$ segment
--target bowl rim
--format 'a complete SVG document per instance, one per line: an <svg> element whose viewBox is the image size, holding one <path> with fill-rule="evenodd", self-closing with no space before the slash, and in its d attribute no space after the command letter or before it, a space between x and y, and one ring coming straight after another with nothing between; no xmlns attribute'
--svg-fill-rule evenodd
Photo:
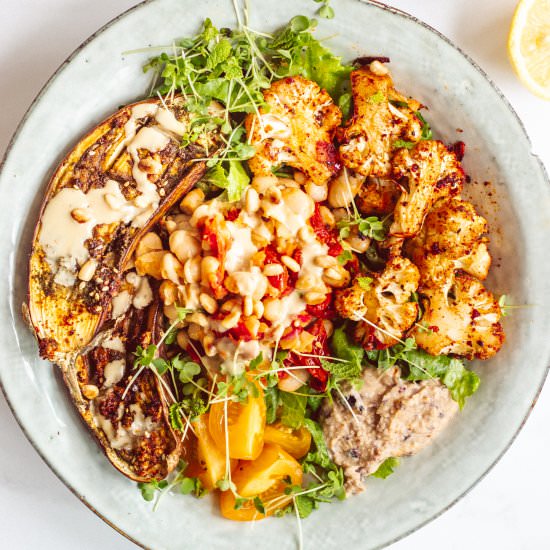
<svg viewBox="0 0 550 550"><path fill-rule="evenodd" d="M116 23L130 13L158 0L143 0L111 19L88 37L71 52L46 81L29 105L17 126L0 161L0 175L1 175L9 155L27 120L42 97L57 77L72 61L81 50ZM440 510L397 536L374 548L374 550L385 548L405 538L439 517L461 500L480 483L508 451L525 425L538 400L550 372L550 356L546 361L547 365L533 399L520 424L509 441L498 455L480 475L473 481L469 487ZM377 8L412 22L424 28L435 35L465 58L472 67L487 81L516 120L529 145L533 145L521 119L507 98L496 84L472 57L465 52L444 34L422 20L403 10L388 5L378 0L356 0L357 2ZM98 517L117 532L139 547L146 548L143 544L108 519L83 496L44 455L16 412L3 383L0 371L0 388L12 414L26 438L43 461L64 486ZM538 163L545 181L550 186L550 179L547 169L537 154L531 153L532 160Z"/></svg>

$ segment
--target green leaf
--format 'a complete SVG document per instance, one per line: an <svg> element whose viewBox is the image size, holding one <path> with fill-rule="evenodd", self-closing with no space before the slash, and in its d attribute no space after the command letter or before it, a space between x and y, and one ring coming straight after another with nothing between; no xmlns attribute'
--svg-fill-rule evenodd
<svg viewBox="0 0 550 550"><path fill-rule="evenodd" d="M262 501L259 496L256 496L253 500L254 505L257 511L262 514L265 515L265 508Z"/></svg>
<svg viewBox="0 0 550 550"><path fill-rule="evenodd" d="M206 64L207 68L212 69L218 65L226 60L231 54L232 49L231 42L227 39L222 39L215 45L211 52Z"/></svg>
<svg viewBox="0 0 550 550"><path fill-rule="evenodd" d="M294 502L299 515L303 519L308 517L314 509L314 500L311 496L307 495L298 495L294 498Z"/></svg>
<svg viewBox="0 0 550 550"><path fill-rule="evenodd" d="M277 417L277 411L279 400L279 389L275 386L267 387L264 391L264 398L266 405L266 423L271 424L275 422Z"/></svg>
<svg viewBox="0 0 550 550"><path fill-rule="evenodd" d="M344 121L348 120L352 113L352 96L350 92L345 92L339 97L338 102L339 107L342 112Z"/></svg>
<svg viewBox="0 0 550 550"><path fill-rule="evenodd" d="M408 103L404 101L394 100L389 100L389 104L390 102L394 107L399 108L408 108Z"/></svg>
<svg viewBox="0 0 550 550"><path fill-rule="evenodd" d="M298 395L282 391L278 393L282 407L281 412L281 422L285 425L291 428L296 429L300 428L304 423L307 400L307 396Z"/></svg>
<svg viewBox="0 0 550 550"><path fill-rule="evenodd" d="M353 254L348 250L344 250L342 253L337 256L337 260L340 265L344 265L349 261L353 259Z"/></svg>
<svg viewBox="0 0 550 550"><path fill-rule="evenodd" d="M234 506L234 510L238 510L242 508L242 506L248 502L249 500L248 498L236 497L235 500Z"/></svg>
<svg viewBox="0 0 550 550"><path fill-rule="evenodd" d="M449 388L452 397L459 405L460 409L464 408L466 398L474 394L480 386L480 379L476 373L465 368L462 362L456 359L452 359L447 371L442 379L443 383Z"/></svg>
<svg viewBox="0 0 550 550"><path fill-rule="evenodd" d="M386 96L382 90L378 90L375 94L371 95L368 99L368 102L374 104L380 103L386 99Z"/></svg>
<svg viewBox="0 0 550 550"><path fill-rule="evenodd" d="M416 111L415 114L422 124L421 131L421 139L424 140L428 140L432 139L433 136L431 128L427 121L424 118L420 111Z"/></svg>
<svg viewBox="0 0 550 550"><path fill-rule="evenodd" d="M372 288L372 284L374 280L372 277L368 277L364 276L366 277L357 277L356 281L361 289L365 290L369 290Z"/></svg>
<svg viewBox="0 0 550 550"><path fill-rule="evenodd" d="M325 3L318 11L319 16L327 19L331 19L334 18L335 14L334 9L330 6L326 4Z"/></svg>
<svg viewBox="0 0 550 550"><path fill-rule="evenodd" d="M189 494L195 490L195 482L196 478L191 478L187 477L182 479L180 483L180 492L185 495Z"/></svg>
<svg viewBox="0 0 550 550"><path fill-rule="evenodd" d="M315 452L309 452L305 460L310 463L314 463L324 468L331 468L333 465L324 437L321 427L318 423L311 419L305 419L304 424L305 426L311 434L314 443L316 448Z"/></svg>
<svg viewBox="0 0 550 550"><path fill-rule="evenodd" d="M394 149L395 148L403 148L410 149L414 148L415 144L414 142L399 139L399 140L394 141L392 145Z"/></svg>
<svg viewBox="0 0 550 550"><path fill-rule="evenodd" d="M373 477L385 479L394 472L394 468L399 465L399 459L391 457L383 462L374 473L371 474Z"/></svg>
<svg viewBox="0 0 550 550"><path fill-rule="evenodd" d="M149 502L153 500L157 489L157 484L154 482L150 482L148 483L138 483L138 487L144 500Z"/></svg>
<svg viewBox="0 0 550 550"><path fill-rule="evenodd" d="M263 352L260 352L254 359L250 361L249 366L249 370L254 370L262 363L263 359Z"/></svg>
<svg viewBox="0 0 550 550"><path fill-rule="evenodd" d="M338 376L345 378L355 378L361 375L362 367L362 363L365 352L363 348L353 343L348 336L346 330L346 325L342 325L334 330L333 334L330 341L330 345L333 355L348 362L344 363L332 363L330 367L330 372Z"/></svg>

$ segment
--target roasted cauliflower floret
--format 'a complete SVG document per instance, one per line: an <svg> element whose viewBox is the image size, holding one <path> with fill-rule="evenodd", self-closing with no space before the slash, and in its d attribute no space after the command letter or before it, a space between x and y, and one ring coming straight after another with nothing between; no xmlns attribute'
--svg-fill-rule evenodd
<svg viewBox="0 0 550 550"><path fill-rule="evenodd" d="M389 232L390 237L406 238L415 236L420 230L425 217L436 201L443 198L458 195L461 191L464 180L464 173L455 154L447 149L444 144L439 141L421 141L412 150L402 149L397 152L393 159L393 178L403 186L404 190L398 199L394 214L394 219Z"/></svg>
<svg viewBox="0 0 550 550"><path fill-rule="evenodd" d="M256 149L256 155L248 161L250 168L255 175L272 175L272 169L284 164L303 172L315 185L325 185L328 181L340 168L337 152L333 144L334 133L341 121L341 111L333 102L329 94L315 83L300 76L293 76L276 82L262 94L270 109L260 109L260 118L255 114L248 115L245 124L249 141Z"/></svg>
<svg viewBox="0 0 550 550"><path fill-rule="evenodd" d="M360 212L365 215L386 215L393 212L401 191L394 181L390 179L369 177L359 190L355 199L356 204Z"/></svg>
<svg viewBox="0 0 550 550"><path fill-rule="evenodd" d="M396 257L390 260L381 274L371 274L372 281L369 285L363 277L355 280L351 287L337 293L335 304L336 309L340 316L356 321L360 321L355 336L366 348L391 346L396 343L413 324L416 319L418 311L418 305L410 300L413 292L417 290L419 279L419 273L416 267L406 258Z"/></svg>
<svg viewBox="0 0 550 550"><path fill-rule="evenodd" d="M379 75L372 73L367 66L351 72L351 84L353 99L353 116L345 127L338 131L338 139L341 144L339 150L344 165L352 170L365 176L373 175L382 177L389 176L391 171L390 159L394 151L393 145L396 140L401 139L416 142L421 138L421 123L414 113L422 107L417 101L405 97L394 89L392 80L389 74Z"/></svg>
<svg viewBox="0 0 550 550"><path fill-rule="evenodd" d="M418 346L433 355L454 354L469 358L488 359L498 352L504 341L503 329L500 323L501 313L500 307L491 292L486 289L481 282L467 274L459 272L453 278L449 289L438 287L424 290L422 296L423 315L419 326L415 327L412 334L415 338Z"/></svg>
<svg viewBox="0 0 550 550"><path fill-rule="evenodd" d="M446 201L440 201L426 217L421 231L407 246L408 253L421 272L423 286L436 286L449 278L449 273L456 269L460 269L480 279L486 279L491 262L491 258L487 248L487 239L482 236L488 231L486 219L476 213L474 206L470 203L457 198Z"/></svg>

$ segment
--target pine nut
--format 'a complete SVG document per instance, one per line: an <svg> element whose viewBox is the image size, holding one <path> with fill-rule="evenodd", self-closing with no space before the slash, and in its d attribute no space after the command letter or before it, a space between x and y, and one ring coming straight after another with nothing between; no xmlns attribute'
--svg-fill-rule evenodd
<svg viewBox="0 0 550 550"><path fill-rule="evenodd" d="M148 232L141 238L136 248L135 255L137 258L151 251L157 251L163 249L162 241L158 234L152 232Z"/></svg>
<svg viewBox="0 0 550 550"><path fill-rule="evenodd" d="M91 220L91 217L89 213L84 209L80 208L76 208L71 211L71 217L76 221L79 223L85 223Z"/></svg>
<svg viewBox="0 0 550 550"><path fill-rule="evenodd" d="M253 313L253 306L254 308L252 297L247 295L244 299L243 306L243 314L247 317L251 316Z"/></svg>
<svg viewBox="0 0 550 550"><path fill-rule="evenodd" d="M177 223L173 220L170 219L165 221L164 225L168 233L170 234L177 229Z"/></svg>
<svg viewBox="0 0 550 550"><path fill-rule="evenodd" d="M277 185L279 179L273 175L271 176L256 176L252 179L251 186L256 189L259 194L263 194L270 188Z"/></svg>
<svg viewBox="0 0 550 550"><path fill-rule="evenodd" d="M341 288L349 283L350 279L350 274L346 269L339 265L335 265L325 270L323 274L323 281L329 285L336 288Z"/></svg>
<svg viewBox="0 0 550 550"><path fill-rule="evenodd" d="M203 328L198 325L193 323L189 325L188 330L188 336L193 340L199 341L202 337L203 333Z"/></svg>
<svg viewBox="0 0 550 550"><path fill-rule="evenodd" d="M171 280L166 280L161 283L159 290L159 294L165 305L169 305L174 304L177 300L178 295L178 291L177 287Z"/></svg>
<svg viewBox="0 0 550 550"><path fill-rule="evenodd" d="M281 202L282 198L282 193L279 187L274 186L269 188L268 188L265 193L266 198L271 202L277 204Z"/></svg>
<svg viewBox="0 0 550 550"><path fill-rule="evenodd" d="M189 344L189 339L185 330L179 330L177 334L177 342L180 348L186 350Z"/></svg>
<svg viewBox="0 0 550 550"><path fill-rule="evenodd" d="M214 356L216 353L216 349L214 345L215 339L214 335L210 331L209 333L204 334L201 342L206 355L210 357Z"/></svg>
<svg viewBox="0 0 550 550"><path fill-rule="evenodd" d="M313 291L309 291L311 292L307 292L304 296L304 301L309 305L318 305L322 303L326 300L326 295L324 294Z"/></svg>
<svg viewBox="0 0 550 550"><path fill-rule="evenodd" d="M268 264L264 266L263 270L263 274L268 277L280 275L284 272L284 269L282 265L277 263L271 263L273 264Z"/></svg>
<svg viewBox="0 0 550 550"><path fill-rule="evenodd" d="M312 198L314 202L322 202L326 200L328 195L328 184L317 185L310 181L306 183L304 188L307 194Z"/></svg>
<svg viewBox="0 0 550 550"><path fill-rule="evenodd" d="M245 207L248 214L252 214L258 211L260 206L260 201L258 193L253 187L249 187L246 193Z"/></svg>
<svg viewBox="0 0 550 550"><path fill-rule="evenodd" d="M335 267L328 267L330 268L326 269L325 274L328 278L332 279L339 280L343 277L339 270Z"/></svg>
<svg viewBox="0 0 550 550"><path fill-rule="evenodd" d="M161 272L162 278L170 280L176 284L181 284L183 277L183 266L173 254L169 253L165 253L161 261Z"/></svg>
<svg viewBox="0 0 550 550"><path fill-rule="evenodd" d="M229 329L236 327L239 322L241 316L241 312L239 310L235 309L221 321L221 324L224 328Z"/></svg>
<svg viewBox="0 0 550 550"><path fill-rule="evenodd" d="M308 291L314 289L317 283L316 279L310 275L304 275L300 277L296 282L295 289L303 291Z"/></svg>
<svg viewBox="0 0 550 550"><path fill-rule="evenodd" d="M202 258L201 265L201 281L205 286L209 285L211 280L212 276L216 274L220 266L219 262L216 257L211 256L207 256Z"/></svg>
<svg viewBox="0 0 550 550"><path fill-rule="evenodd" d="M188 215L192 215L196 208L204 202L205 196L203 190L196 188L187 193L180 203L180 210Z"/></svg>
<svg viewBox="0 0 550 550"><path fill-rule="evenodd" d="M253 310L257 318L262 318L264 313L264 306L262 302L260 301L255 301Z"/></svg>
<svg viewBox="0 0 550 550"><path fill-rule="evenodd" d="M190 235L188 231L182 229L178 229L170 234L169 241L169 248L176 256L181 263L200 254L201 250L201 246L198 240L191 235Z"/></svg>
<svg viewBox="0 0 550 550"><path fill-rule="evenodd" d="M389 70L384 64L377 60L373 60L369 65L369 70L374 74L378 76L383 76L388 74Z"/></svg>
<svg viewBox="0 0 550 550"><path fill-rule="evenodd" d="M281 260L292 272L297 273L300 271L301 267L299 263L291 257L287 255L282 255Z"/></svg>
<svg viewBox="0 0 550 550"><path fill-rule="evenodd" d="M325 256L319 256L315 258L314 263L318 266L324 268L328 268L332 266L337 265L337 261L334 257L327 255L323 255Z"/></svg>
<svg viewBox="0 0 550 550"><path fill-rule="evenodd" d="M240 300L235 298L233 298L226 300L220 307L221 311L225 312L229 312L236 308L240 308Z"/></svg>
<svg viewBox="0 0 550 550"><path fill-rule="evenodd" d="M306 244L312 242L315 238L313 230L310 226L306 225L302 227L301 227L298 232L298 236L301 241Z"/></svg>
<svg viewBox="0 0 550 550"><path fill-rule="evenodd" d="M189 259L185 262L183 270L184 278L188 283L196 283L200 282L201 278L201 256L197 256Z"/></svg>
<svg viewBox="0 0 550 550"><path fill-rule="evenodd" d="M194 323L204 328L208 327L209 323L208 318L201 312L197 311L187 315L185 319L187 321L190 323Z"/></svg>
<svg viewBox="0 0 550 550"><path fill-rule="evenodd" d="M264 318L272 322L279 321L282 313L282 309L280 300L272 298L264 300L263 305L264 303Z"/></svg>
<svg viewBox="0 0 550 550"><path fill-rule="evenodd" d="M96 260L91 258L84 263L81 267L78 273L78 278L83 281L90 281L93 277L97 268L98 264Z"/></svg>
<svg viewBox="0 0 550 550"><path fill-rule="evenodd" d="M334 227L335 223L336 223L335 218L330 209L325 206L321 206L319 209L319 212L325 224L331 227Z"/></svg>
<svg viewBox="0 0 550 550"><path fill-rule="evenodd" d="M254 339L255 338L256 338L258 334L260 326L260 323L259 319L255 316L249 316L244 322L246 327Z"/></svg>
<svg viewBox="0 0 550 550"><path fill-rule="evenodd" d="M205 293L201 293L199 297L199 301L201 305L207 313L212 314L216 313L218 307L217 302L214 298L209 295Z"/></svg>
<svg viewBox="0 0 550 550"><path fill-rule="evenodd" d="M81 391L84 396L85 397L90 400L95 399L99 394L99 390L97 386L92 384L88 384L90 385L85 385L83 386Z"/></svg>

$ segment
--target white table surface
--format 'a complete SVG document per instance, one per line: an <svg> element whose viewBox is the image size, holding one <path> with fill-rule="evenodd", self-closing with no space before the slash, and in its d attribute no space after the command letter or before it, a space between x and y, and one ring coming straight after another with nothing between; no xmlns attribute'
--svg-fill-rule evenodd
<svg viewBox="0 0 550 550"><path fill-rule="evenodd" d="M462 549L537 550L550 548L549 510L550 470L547 464L550 448L550 389L547 385L526 425L509 451L494 469L458 504L427 526L392 546L392 550L457 550ZM0 394L0 547L18 550L30 548L62 550L104 548L115 550L129 549L136 547L105 524L74 497L41 460L24 436L11 414L4 398ZM1 0L2 14L0 18L0 101L2 120L0 127L0 157L26 108L51 74L78 45L98 28L122 11L138 2L133 0ZM510 67L506 54L506 36L516 0L393 0L388 3L412 14L441 31L478 62L506 95L522 119L532 140L534 148L550 170L550 142L547 136L550 123L550 103L535 98L519 84ZM338 0L331 1L338 13ZM251 0L252 5L259 5L261 0ZM530 370L525 362L526 377Z"/></svg>

